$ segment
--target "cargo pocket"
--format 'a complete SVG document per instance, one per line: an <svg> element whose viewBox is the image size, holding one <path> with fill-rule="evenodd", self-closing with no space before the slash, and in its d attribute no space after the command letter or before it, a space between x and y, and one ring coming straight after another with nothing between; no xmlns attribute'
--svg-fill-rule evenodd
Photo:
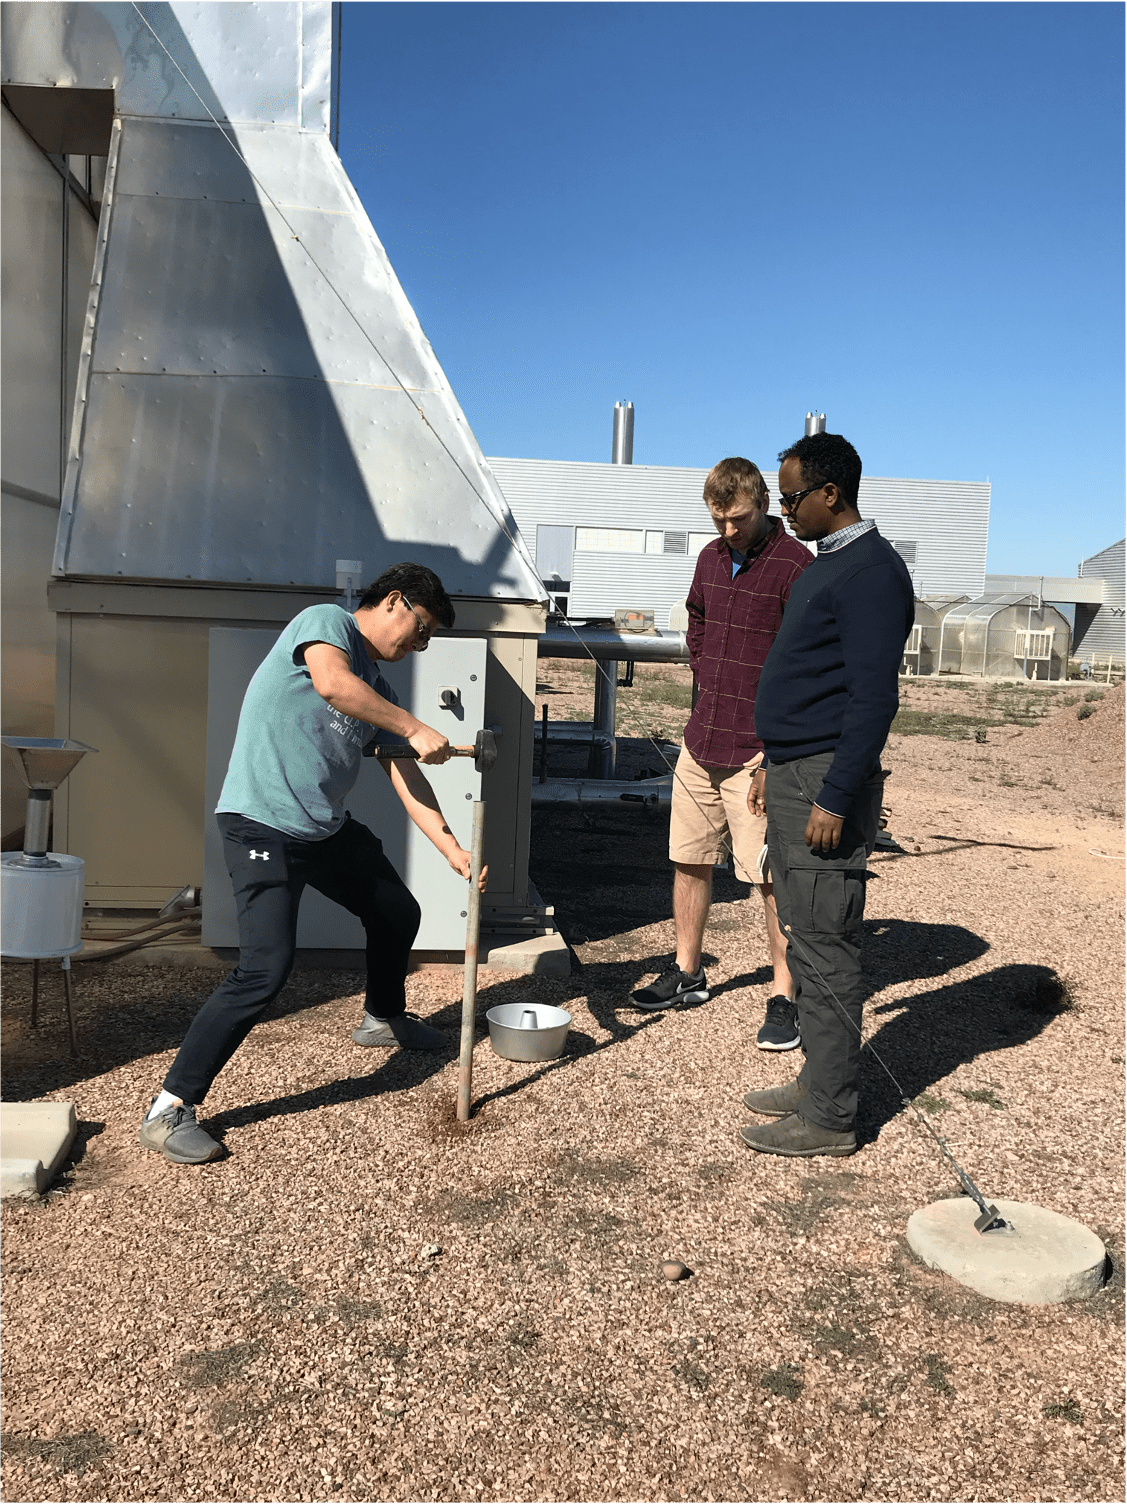
<svg viewBox="0 0 1127 1504"><path fill-rule="evenodd" d="M813 933L840 935L859 931L862 923L865 897L865 873L855 869L829 868L820 870L792 869L790 875L793 922L796 928Z"/></svg>

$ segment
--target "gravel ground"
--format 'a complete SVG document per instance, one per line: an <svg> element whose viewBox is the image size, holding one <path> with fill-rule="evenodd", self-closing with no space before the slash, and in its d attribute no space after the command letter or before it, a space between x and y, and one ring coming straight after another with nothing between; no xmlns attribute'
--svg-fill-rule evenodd
<svg viewBox="0 0 1127 1504"><path fill-rule="evenodd" d="M663 822L651 813L548 811L534 826L533 873L583 963L567 982L483 972L479 1009L516 999L563 1003L575 1018L564 1059L539 1068L500 1061L482 1035L475 1054L475 1118L463 1129L453 1119L461 974L430 967L410 979L410 1006L449 1032L447 1056L365 1054L348 1040L361 1008L355 974L300 972L218 1082L206 1109L230 1156L208 1167L178 1168L136 1148L136 1124L208 982L185 972L79 969L76 990L82 1059L70 1064L60 1004L48 990L40 1039L29 1037L27 968L4 968L5 1098L74 1100L83 1126L75 1164L40 1204L4 1204L4 1498L11 1500L1119 1500L1123 1498L1123 690L1118 688L1083 721L1066 705L1032 727L992 726L986 743L894 734L888 747L890 827L901 849L874 855L867 916L868 1031L879 1053L987 1194L1031 1201L1078 1217L1105 1237L1115 1269L1108 1287L1087 1303L1044 1308L993 1304L917 1264L902 1237L911 1210L957 1190L933 1144L867 1051L857 1156L799 1163L747 1154L738 1141L744 1090L789 1079L795 1062L753 1048L768 983L760 919L743 886L719 872L707 945L712 1002L655 1017L622 1009L623 993L654 972L673 946ZM938 686L909 685L905 700L919 710ZM671 1284L659 1270L672 1257L692 1272Z"/></svg>

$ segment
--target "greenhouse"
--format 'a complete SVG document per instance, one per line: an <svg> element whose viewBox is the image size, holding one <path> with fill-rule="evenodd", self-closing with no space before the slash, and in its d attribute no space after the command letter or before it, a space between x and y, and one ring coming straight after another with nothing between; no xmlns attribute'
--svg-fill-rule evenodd
<svg viewBox="0 0 1127 1504"><path fill-rule="evenodd" d="M938 635L938 672L986 677L1054 680L1066 677L1069 646L1069 625L1064 615L1032 594L980 598L951 607L943 616Z"/></svg>

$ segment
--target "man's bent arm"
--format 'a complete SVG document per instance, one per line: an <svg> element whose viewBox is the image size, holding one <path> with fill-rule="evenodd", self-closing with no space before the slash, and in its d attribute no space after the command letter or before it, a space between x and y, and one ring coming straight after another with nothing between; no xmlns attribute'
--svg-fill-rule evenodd
<svg viewBox="0 0 1127 1504"><path fill-rule="evenodd" d="M352 671L348 656L340 647L324 642L305 644L304 660L316 692L338 711L355 719L400 736L407 740L424 763L443 763L451 755L447 738L402 708L385 699Z"/></svg>
<svg viewBox="0 0 1127 1504"><path fill-rule="evenodd" d="M415 762L398 759L382 759L381 763L412 822L425 835L447 860L450 866L468 880L470 874L470 854L462 848L448 827L432 787ZM485 891L487 868L483 868L479 883L480 891Z"/></svg>

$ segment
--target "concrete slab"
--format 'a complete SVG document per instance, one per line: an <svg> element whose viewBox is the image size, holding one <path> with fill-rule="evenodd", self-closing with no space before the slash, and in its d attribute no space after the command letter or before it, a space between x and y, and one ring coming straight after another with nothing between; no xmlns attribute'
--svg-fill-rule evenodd
<svg viewBox="0 0 1127 1504"><path fill-rule="evenodd" d="M1044 1304L1085 1298L1099 1291L1105 1279L1106 1251L1099 1237L1074 1219L1032 1204L999 1199L993 1202L1008 1225L1005 1230L980 1234L973 1228L979 1207L967 1196L936 1202L912 1214L907 1223L907 1239L914 1252L930 1267L940 1269L962 1284L987 1297L1001 1302Z"/></svg>
<svg viewBox="0 0 1127 1504"><path fill-rule="evenodd" d="M526 937L510 943L494 944L487 932L481 934L480 949L482 964L492 969L514 970L526 974L556 977L571 976L572 958L566 942L559 933Z"/></svg>
<svg viewBox="0 0 1127 1504"><path fill-rule="evenodd" d="M77 1119L73 1104L56 1102L20 1103L0 1103L0 1195L4 1198L15 1195L28 1196L42 1194L59 1170L77 1134Z"/></svg>

